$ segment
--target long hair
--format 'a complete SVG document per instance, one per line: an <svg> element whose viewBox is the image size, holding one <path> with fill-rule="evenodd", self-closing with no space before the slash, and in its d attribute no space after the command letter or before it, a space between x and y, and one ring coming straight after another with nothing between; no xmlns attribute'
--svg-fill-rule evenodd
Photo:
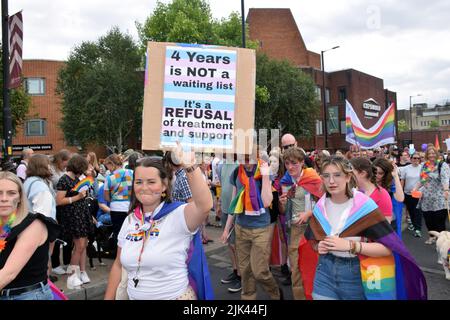
<svg viewBox="0 0 450 320"><path fill-rule="evenodd" d="M19 193L19 202L17 206L16 215L16 219L13 224L12 226L16 226L17 225L27 216L28 212L28 202L27 198L23 189L23 185L20 179L14 174L10 172L6 171L2 171L1 173L0 171L0 180L8 180L14 182L17 186Z"/></svg>
<svg viewBox="0 0 450 320"><path fill-rule="evenodd" d="M354 169L360 172L365 172L367 175L367 179L378 188L379 188L376 181L376 177L373 169L372 164L369 159L365 158L358 157L356 158L352 158L350 161Z"/></svg>
<svg viewBox="0 0 450 320"><path fill-rule="evenodd" d="M60 151L53 155L51 162L55 169L57 169L58 171L62 171L66 168L61 168L63 162L69 160L71 156L71 152L66 149L61 149Z"/></svg>
<svg viewBox="0 0 450 320"><path fill-rule="evenodd" d="M95 152L90 152L86 155L89 157L88 163L98 172L100 171L99 166L99 164Z"/></svg>
<svg viewBox="0 0 450 320"><path fill-rule="evenodd" d="M381 187L385 188L388 192L390 190L393 178L392 176L392 172L394 168L391 162L388 160L384 158L377 158L373 163L373 170L375 171L377 167L381 168L384 172L383 179L382 177L381 183Z"/></svg>
<svg viewBox="0 0 450 320"><path fill-rule="evenodd" d="M340 169L345 175L350 177L350 181L347 183L345 193L348 198L353 198L353 190L356 186L356 180L353 172L353 168L349 160L339 156L333 156L331 157L325 157L322 161L321 172L323 172L328 166L333 165ZM322 187L323 187L327 197L331 196L326 189L325 185L323 183Z"/></svg>
<svg viewBox="0 0 450 320"><path fill-rule="evenodd" d="M166 187L165 196L161 196L161 202L165 201L166 202L172 202L171 193L172 192L171 188L171 184L169 179L169 175L161 160L157 160L153 158L146 157L138 160L136 164L135 170L133 172L133 183L131 196L130 201L130 206L129 213L133 212L135 208L141 205L140 201L136 197L134 187L135 175L138 167L150 168L151 167L157 169L160 178L162 182Z"/></svg>

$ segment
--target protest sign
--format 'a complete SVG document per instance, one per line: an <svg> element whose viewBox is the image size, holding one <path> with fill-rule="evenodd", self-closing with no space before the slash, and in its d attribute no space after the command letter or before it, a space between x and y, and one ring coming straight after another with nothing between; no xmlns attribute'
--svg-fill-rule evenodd
<svg viewBox="0 0 450 320"><path fill-rule="evenodd" d="M142 135L142 149L147 150L166 149L176 145L176 141L180 141L184 146L191 146L198 150L211 149L232 152L247 153L251 152L252 138L241 133L253 131L255 87L255 55L254 50L227 47L148 42L145 84Z"/></svg>

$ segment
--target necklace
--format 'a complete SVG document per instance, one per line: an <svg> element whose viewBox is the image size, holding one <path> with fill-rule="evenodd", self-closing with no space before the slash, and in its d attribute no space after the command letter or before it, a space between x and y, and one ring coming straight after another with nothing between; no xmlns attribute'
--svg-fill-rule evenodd
<svg viewBox="0 0 450 320"><path fill-rule="evenodd" d="M16 218L16 214L14 211L10 216L6 224L4 224L4 226L2 221L0 226L2 227L2 228L0 236L0 252L1 252L5 249L7 241L5 239L9 236L11 229L11 227L14 222Z"/></svg>

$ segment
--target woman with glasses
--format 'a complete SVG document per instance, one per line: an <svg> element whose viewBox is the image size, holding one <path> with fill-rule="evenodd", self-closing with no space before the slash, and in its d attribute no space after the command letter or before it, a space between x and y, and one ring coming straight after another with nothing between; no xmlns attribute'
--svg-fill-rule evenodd
<svg viewBox="0 0 450 320"><path fill-rule="evenodd" d="M412 227L408 229L414 232L414 236L419 238L423 235L421 234L422 220L422 216L421 212L417 207L419 199L415 197L413 197L411 193L419 181L420 179L420 172L422 167L420 164L420 157L419 153L415 152L411 158L411 164L406 166L407 167L402 168L400 177L402 186L404 190L405 196L404 202L409 213L411 221Z"/></svg>
<svg viewBox="0 0 450 320"><path fill-rule="evenodd" d="M338 157L332 157L324 160L321 176L326 193L321 198L314 208L313 213L306 235L311 245L318 251L319 257L314 278L313 298L319 300L329 300L426 299L427 295L425 277L404 245L380 211L374 201L359 191L354 190L355 180L352 167L348 160ZM397 268L402 270L404 279L408 286L398 285L395 277ZM397 265L393 257L393 252L399 254L401 261Z"/></svg>
<svg viewBox="0 0 450 320"><path fill-rule="evenodd" d="M126 287L127 295L130 300L185 300L208 299L213 298L208 271L200 237L199 229L212 207L212 198L207 184L199 168L195 163L194 152L183 158L182 146L178 145L173 161L180 164L186 172L188 182L192 189L193 201L188 203L171 201L171 186L168 173L161 162L148 158L143 158L137 162L134 173L129 214L122 225L118 238L118 247L117 256L112 266L105 295L105 300L112 300L116 298L116 293L123 276L127 276ZM122 266L126 272L122 274Z"/></svg>
<svg viewBox="0 0 450 320"><path fill-rule="evenodd" d="M429 146L426 151L425 155L426 161L423 165L420 172L420 179L412 191L421 191L422 195L418 203L417 208L421 210L428 230L439 232L446 230L445 223L447 218L447 214L449 191L449 182L450 170L448 164L442 161L437 161L438 152L435 147ZM435 237L430 236L430 238L424 243L428 244L432 244L436 241Z"/></svg>

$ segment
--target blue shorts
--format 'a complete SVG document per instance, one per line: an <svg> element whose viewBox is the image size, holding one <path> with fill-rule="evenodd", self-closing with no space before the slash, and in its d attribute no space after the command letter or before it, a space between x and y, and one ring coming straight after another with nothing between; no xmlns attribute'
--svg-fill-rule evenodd
<svg viewBox="0 0 450 320"><path fill-rule="evenodd" d="M316 271L312 296L314 300L366 300L366 299L361 278L360 262L358 257L348 258L339 257L329 253L325 255L320 255Z"/></svg>

